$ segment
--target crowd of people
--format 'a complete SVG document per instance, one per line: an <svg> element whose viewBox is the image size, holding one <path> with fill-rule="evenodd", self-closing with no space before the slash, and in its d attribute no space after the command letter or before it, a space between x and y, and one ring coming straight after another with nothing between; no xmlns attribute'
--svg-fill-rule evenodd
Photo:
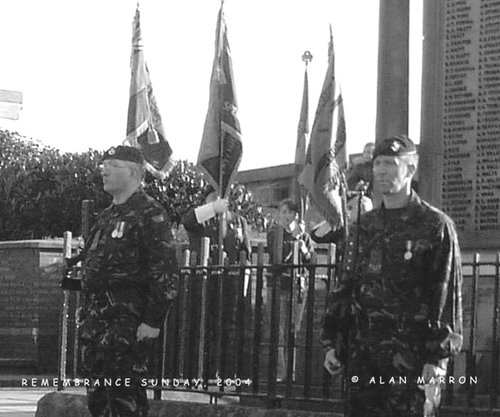
<svg viewBox="0 0 500 417"><path fill-rule="evenodd" d="M368 143L359 162L347 172L348 193L347 198L349 233L333 228L325 221L318 222L308 232L296 202L286 199L279 204L276 220L268 227L267 238L269 264L283 268L267 279L268 288L276 284L282 293L279 323L278 381L287 378L285 330L290 325L287 320L291 273L285 266L294 262L305 265L314 259L315 243L336 243L342 249L337 251L340 267L328 300L327 310L323 322L322 341L325 352L324 366L332 374L343 372L347 385L347 415L352 417L411 416L435 417L439 403L439 387L431 393L424 388L429 380L446 374L449 359L462 348L461 270L460 251L454 224L449 217L420 198L411 185L418 166L416 147L406 135L395 135L377 144ZM146 388L140 382L147 372L151 341L158 337L168 309L178 292L177 267L168 217L161 205L145 194L142 188L143 158L138 149L119 145L105 152L102 169L103 187L113 198L112 204L99 215L78 261L82 261L84 307L79 316L84 376L91 378L131 378L128 386L94 386L88 389L88 406L92 416L147 416ZM229 210L228 200L221 198L212 189L207 192L204 204L189 211L182 221L189 235L190 250L201 254L201 237L210 237L210 253L217 258L217 242L222 239L227 261L232 264L251 261L251 248L246 219ZM309 277L299 269L296 294L300 297ZM294 326L299 330L304 303L302 298L296 305ZM405 377L405 383L393 384L383 383L391 377ZM224 290L230 299L235 287L229 281ZM223 311L230 316L235 306L229 303ZM229 332L238 324L234 323L224 330Z"/></svg>

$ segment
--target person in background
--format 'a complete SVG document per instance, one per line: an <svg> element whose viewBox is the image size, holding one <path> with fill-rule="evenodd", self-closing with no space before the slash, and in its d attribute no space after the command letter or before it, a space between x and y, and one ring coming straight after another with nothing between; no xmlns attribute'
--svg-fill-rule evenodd
<svg viewBox="0 0 500 417"><path fill-rule="evenodd" d="M277 221L272 222L267 231L267 244L269 252L269 264L276 264L276 254L271 250L275 245L275 241L276 231L280 226L283 230L283 236L282 263L291 263L293 254L293 246L296 241L299 245L300 261L306 264L311 258L311 256L314 251L314 244L309 234L305 230L305 224L299 220L299 206L291 199L285 199L278 204L278 217Z"/></svg>
<svg viewBox="0 0 500 417"><path fill-rule="evenodd" d="M275 265L279 263L279 256L275 251L277 247L276 240L282 231L282 245L281 264L292 264L294 244L298 243L299 259L299 264L308 264L314 251L314 243L309 235L305 230L305 224L299 220L299 206L291 199L285 199L278 205L278 219L269 228L267 234L267 244L270 264ZM287 337L287 330L290 324L288 314L290 302L290 283L292 276L290 269L285 266L279 274L279 286L281 297L279 324L279 336L278 359L277 379L283 381L286 377L286 360L287 350L285 349ZM306 274L299 268L297 275L298 282L293 283L294 294L299 294L293 299L294 307L295 334L300 330L305 304L305 299L307 284ZM268 293L268 299L267 303L270 312L271 298L272 276L269 276L267 281Z"/></svg>
<svg viewBox="0 0 500 417"><path fill-rule="evenodd" d="M224 259L230 265L249 264L251 259L251 245L248 224L244 217L229 209L229 201L225 198L221 199L210 185L205 193L205 204L190 210L183 216L181 221L188 234L190 250L200 256L202 238L206 237L210 238L210 258L213 265L219 264L219 228L222 227ZM231 269L222 275L213 277L209 281L207 289L207 296L210 301L207 307L210 336L209 375L214 376L218 371L221 378L230 377L235 377L233 370L235 369L236 351L230 348L236 346L237 320L237 306L239 269ZM193 322L199 323L201 316L201 282L191 282L190 291L192 295L190 308ZM223 322L222 327L222 341L233 341L222 346L224 354L217 352L216 344L218 327L219 302L223 302L222 309ZM245 281L243 285L243 296L247 295L247 289L249 284L250 268L245 272ZM222 300L219 300L219 296L217 279L223 279ZM216 355L222 356L221 369L215 369ZM196 342L190 346L192 355L196 355ZM195 331L192 335L193 340L198 340L199 332Z"/></svg>
<svg viewBox="0 0 500 417"><path fill-rule="evenodd" d="M200 256L201 250L201 241L204 236L210 238L210 254L213 262L217 263L218 255L219 229L220 220L219 215L225 215L222 220L223 234L223 248L230 264L233 265L240 262L240 255L243 251L247 260L251 259L251 245L249 237L248 224L245 218L234 212L229 209L229 203L226 198L220 199L213 188L210 185L205 193L205 204L190 210L183 216L181 222L188 234L190 250Z"/></svg>
<svg viewBox="0 0 500 417"><path fill-rule="evenodd" d="M358 223L360 215L373 209L373 205L371 199L367 196L361 193L352 191L347 193L347 202L346 206L347 210L347 220L349 225ZM339 228L334 231L325 219L319 223L313 226L310 235L315 243L333 243L341 247L341 244L344 238L344 228ZM341 251L337 251L337 254L340 255Z"/></svg>
<svg viewBox="0 0 500 417"><path fill-rule="evenodd" d="M347 185L349 190L354 191L364 190L369 197L373 188L372 181L372 170L373 166L372 162L372 158L375 146L374 142L369 142L365 144L362 155L358 161L352 165L352 167L347 171L346 175Z"/></svg>
<svg viewBox="0 0 500 417"><path fill-rule="evenodd" d="M358 226L351 228L348 241L350 248L338 284L330 294L324 322L322 339L325 352L324 366L332 375L344 368L346 372L348 417L379 417L436 416L440 398L440 386L436 380L446 375L449 359L461 350L462 342L462 280L460 251L454 223L446 214L422 200L411 187L411 181L417 169L418 158L414 144L406 135L397 135L380 142L374 152L374 181L383 198L381 206L362 215ZM391 383L390 377L396 377L398 383Z"/></svg>

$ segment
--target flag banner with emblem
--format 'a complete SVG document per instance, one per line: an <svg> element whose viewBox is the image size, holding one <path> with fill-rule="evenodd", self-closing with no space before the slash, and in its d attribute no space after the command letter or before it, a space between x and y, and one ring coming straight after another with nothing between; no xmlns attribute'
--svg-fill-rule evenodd
<svg viewBox="0 0 500 417"><path fill-rule="evenodd" d="M144 156L146 167L153 175L159 178L165 178L173 166L172 150L166 138L161 118L154 94L148 69L144 57L143 44L141 32L139 7L137 7L133 24L130 95L128 111L127 128L127 136L123 144L139 148Z"/></svg>
<svg viewBox="0 0 500 417"><path fill-rule="evenodd" d="M308 111L309 107L308 102L308 81L307 66L304 75L304 79L303 94L299 122L297 132L297 140L295 156L295 164L299 166L303 167L305 163L307 134L309 133Z"/></svg>
<svg viewBox="0 0 500 417"><path fill-rule="evenodd" d="M346 190L344 172L347 160L346 149L346 135L344 113L342 97L335 75L333 39L330 27L329 60L326 75L319 100L312 129L304 167L299 176L299 182L304 188L310 198L311 203L329 223L334 229L344 225L345 194Z"/></svg>
<svg viewBox="0 0 500 417"><path fill-rule="evenodd" d="M294 189L295 199L300 208L300 215L303 216L305 209L305 204L301 188L298 181L298 178L305 164L307 135L309 132L308 111L309 107L308 102L308 84L307 63L304 74L304 81L302 101L299 121L297 131L297 137L295 157L295 185Z"/></svg>
<svg viewBox="0 0 500 417"><path fill-rule="evenodd" d="M211 184L221 197L227 196L229 192L231 183L235 180L242 155L242 145L240 125L237 115L237 104L230 51L227 34L227 29L223 12L222 4L218 16L216 32L215 51L210 86L210 94L208 110L205 121L201 144L198 156L197 164L205 175L207 180Z"/></svg>

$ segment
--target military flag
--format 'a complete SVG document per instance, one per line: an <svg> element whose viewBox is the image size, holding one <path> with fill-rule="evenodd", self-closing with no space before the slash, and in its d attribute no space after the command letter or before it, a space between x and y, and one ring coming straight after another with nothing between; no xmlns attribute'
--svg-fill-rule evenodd
<svg viewBox="0 0 500 417"><path fill-rule="evenodd" d="M334 229L344 225L345 189L345 181L343 173L346 167L347 156L345 143L346 139L345 123L342 96L335 74L333 39L332 32L330 27L330 38L328 51L329 59L327 71L318 104L312 129L304 167L299 177L299 182L308 194L311 202L325 218Z"/></svg>
<svg viewBox="0 0 500 417"><path fill-rule="evenodd" d="M165 178L173 166L172 150L166 138L156 100L153 91L151 80L144 56L142 36L141 37L140 14L139 7L137 6L133 24L130 95L128 113L126 139L123 143L140 149L146 161L146 168L155 176L159 178Z"/></svg>
<svg viewBox="0 0 500 417"><path fill-rule="evenodd" d="M236 176L242 154L242 145L240 125L237 115L237 104L231 58L226 25L223 12L223 4L221 4L217 22L215 46L215 53L210 84L210 94L208 110L206 117L197 164L205 174L207 179L221 197L228 196L231 184Z"/></svg>
<svg viewBox="0 0 500 417"><path fill-rule="evenodd" d="M302 101L299 121L297 131L297 140L295 156L295 164L299 166L303 167L305 162L307 134L309 133L308 110L308 82L307 65L304 74L304 81Z"/></svg>
<svg viewBox="0 0 500 417"><path fill-rule="evenodd" d="M305 209L305 204L298 178L305 164L307 136L309 132L308 109L309 109L308 102L308 83L307 64L311 61L312 57L309 51L306 51L302 58L305 63L304 80L302 101L299 121L297 131L297 139L295 157L295 171L294 194L296 203L300 206L300 216L303 216Z"/></svg>

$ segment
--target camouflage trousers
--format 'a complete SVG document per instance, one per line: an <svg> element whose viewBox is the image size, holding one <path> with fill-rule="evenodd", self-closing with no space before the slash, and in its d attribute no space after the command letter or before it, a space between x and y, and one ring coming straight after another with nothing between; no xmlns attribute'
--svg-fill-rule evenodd
<svg viewBox="0 0 500 417"><path fill-rule="evenodd" d="M103 306L96 302L86 309L80 329L80 341L82 348L82 365L81 374L92 382L87 389L87 397L88 407L93 417L146 417L148 409L146 391L143 382L147 377L147 364L152 341L138 342L136 338L136 334L139 323L139 317L132 305L120 304L109 306Z"/></svg>
<svg viewBox="0 0 500 417"><path fill-rule="evenodd" d="M358 331L357 335L351 341L348 352L347 375L348 392L347 415L351 417L436 417L439 402L432 404L430 411L428 406L424 412L425 395L424 388L419 380L424 365L419 345L397 333L389 335L386 329L375 329L367 331Z"/></svg>

